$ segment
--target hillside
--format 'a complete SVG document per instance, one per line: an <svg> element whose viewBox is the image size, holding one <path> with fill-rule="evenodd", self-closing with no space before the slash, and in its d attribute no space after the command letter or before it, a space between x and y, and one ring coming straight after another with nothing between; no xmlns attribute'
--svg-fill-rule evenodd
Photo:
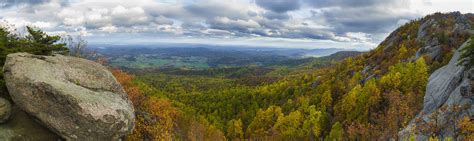
<svg viewBox="0 0 474 141"><path fill-rule="evenodd" d="M214 139L287 140L308 140L321 139L334 140L338 139L361 140L376 140L399 139L415 137L425 139L429 137L434 138L454 138L468 140L472 132L472 114L455 117L458 122L453 125L455 134L444 134L447 128L432 128L411 133L407 136L399 136L399 131L411 124L423 108L426 101L425 92L432 92L425 88L433 82L428 80L434 72L448 64L462 44L468 44L467 40L473 33L472 27L474 19L472 14L461 14L457 12L451 13L436 13L417 20L410 21L393 32L375 49L361 55L342 60L332 65L319 67L302 67L284 75L276 81L270 81L261 85L255 85L249 81L244 81L242 85L238 85L220 77L170 77L166 74L154 75L143 73L136 74L133 85L145 91L141 94L147 97L158 97L162 100L170 102L174 110L181 111L174 118L170 118L168 122L177 123L169 126L176 128L162 134L169 138L173 138L189 140L196 139ZM153 135L153 131L145 130L138 130L137 138L147 135ZM268 74L282 74L280 68L272 69ZM195 136L201 132L206 132L205 136ZM250 77L245 75L239 77L245 79ZM472 95L468 95L467 100L472 99ZM464 113L467 109L457 110ZM120 71L120 75L129 76ZM462 72L469 70L464 68ZM199 117L194 119L188 117ZM442 107L433 107L437 109Z"/></svg>

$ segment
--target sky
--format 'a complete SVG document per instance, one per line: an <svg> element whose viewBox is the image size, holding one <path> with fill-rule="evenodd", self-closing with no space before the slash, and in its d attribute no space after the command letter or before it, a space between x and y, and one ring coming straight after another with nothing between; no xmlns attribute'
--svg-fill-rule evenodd
<svg viewBox="0 0 474 141"><path fill-rule="evenodd" d="M399 26L411 20L419 18L431 13L459 11L463 13L474 13L474 0L469 0L0 0L0 24L12 24L19 29L27 25L34 26L42 29L50 34L61 35L83 36L91 44L118 44L122 45L133 44L150 44L171 43L246 46L297 48L343 48L365 50L373 49L391 32Z"/></svg>

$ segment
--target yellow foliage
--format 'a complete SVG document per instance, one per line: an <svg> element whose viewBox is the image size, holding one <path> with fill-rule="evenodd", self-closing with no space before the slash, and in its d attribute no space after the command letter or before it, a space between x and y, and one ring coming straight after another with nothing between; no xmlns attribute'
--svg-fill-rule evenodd
<svg viewBox="0 0 474 141"><path fill-rule="evenodd" d="M459 124L460 129L462 134L465 135L464 139L467 140L474 140L474 121L468 117L464 117Z"/></svg>

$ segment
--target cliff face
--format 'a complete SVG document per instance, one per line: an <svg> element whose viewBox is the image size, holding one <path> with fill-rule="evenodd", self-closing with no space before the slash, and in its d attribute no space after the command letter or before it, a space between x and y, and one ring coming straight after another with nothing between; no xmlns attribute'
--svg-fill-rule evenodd
<svg viewBox="0 0 474 141"><path fill-rule="evenodd" d="M474 69L458 65L458 61L460 57L460 50L472 42L468 40L459 46L446 46L446 44L451 44L456 42L461 35L473 36L474 32L472 28L474 17L472 14L461 14L455 11L454 13L434 15L423 18L420 23L417 33L416 41L424 44L416 53L412 60L414 60L424 56L427 60L427 62L431 62L439 60L449 60L449 62L434 71L430 76L427 84L423 101L423 108L411 122L399 134L400 139L406 139L410 137L415 137L419 140L425 140L433 134L441 138L451 138L458 139L462 138L459 125L460 120L466 117L472 119L474 114L473 97L473 93L474 89L472 87L474 75ZM450 16L453 20L446 22L439 20ZM446 50L454 50L452 57L446 54ZM441 28L442 24L451 26L451 28ZM441 32L443 36L436 35ZM431 64L433 67L435 64Z"/></svg>
<svg viewBox="0 0 474 141"><path fill-rule="evenodd" d="M474 114L473 98L474 99L472 84L474 79L474 68L468 69L463 66L458 65L460 54L459 50L465 47L470 41L467 41L456 51L448 64L440 68L430 75L425 94L424 99L423 109L411 123L403 130L399 134L402 140L414 135L417 139L426 140L432 132L435 132L437 136L443 138L447 137L456 138L460 137L459 132L459 121L465 117L472 118Z"/></svg>
<svg viewBox="0 0 474 141"><path fill-rule="evenodd" d="M441 138L449 137L461 139L459 123L461 119L465 117L473 119L472 92L472 79L474 70L457 65L460 54L459 50L469 44L468 37L473 36L474 14L462 14L458 12L450 13L438 13L432 14L420 19L412 21L392 32L378 47L366 55L367 59L362 72L366 81L372 78L380 78L384 73L388 72L390 67L400 62L414 62L420 58L425 60L429 68L429 79L426 87L422 105L414 106L410 109L411 113L410 118L414 117L406 127L407 122L403 122L405 129L399 132L399 139L405 139L411 136L415 136L423 140L430 136L435 135ZM421 97L416 99L421 102Z"/></svg>

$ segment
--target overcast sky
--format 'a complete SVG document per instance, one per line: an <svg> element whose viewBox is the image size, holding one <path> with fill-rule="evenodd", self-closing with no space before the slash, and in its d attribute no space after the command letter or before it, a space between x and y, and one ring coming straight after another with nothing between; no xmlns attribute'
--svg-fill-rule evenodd
<svg viewBox="0 0 474 141"><path fill-rule="evenodd" d="M320 48L346 48L371 49L379 43L395 28L408 21L438 11L442 12L457 11L464 13L474 13L474 0L0 0L0 19L16 26L33 25L39 27L52 34L60 34L83 35L90 43L117 44L146 44L169 43L180 43L259 46L270 47Z"/></svg>

